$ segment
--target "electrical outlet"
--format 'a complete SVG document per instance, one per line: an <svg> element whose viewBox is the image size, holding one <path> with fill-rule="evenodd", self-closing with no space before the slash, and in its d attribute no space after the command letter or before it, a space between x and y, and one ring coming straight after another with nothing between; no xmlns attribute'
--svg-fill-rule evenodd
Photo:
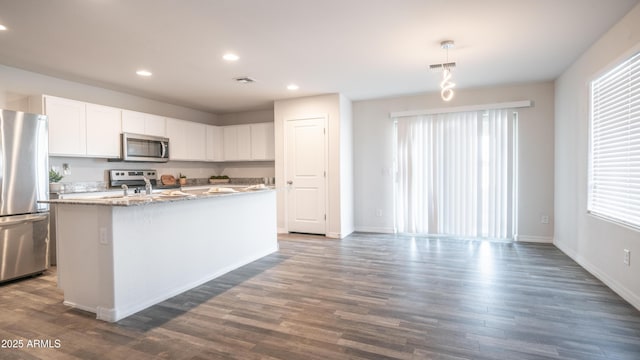
<svg viewBox="0 0 640 360"><path fill-rule="evenodd" d="M377 209L376 212L376 216L378 217L382 217L383 215L382 209Z"/></svg>
<svg viewBox="0 0 640 360"><path fill-rule="evenodd" d="M545 215L543 215L542 217L541 215L541 220L540 220L542 224L548 224L549 222L549 216Z"/></svg>
<svg viewBox="0 0 640 360"><path fill-rule="evenodd" d="M630 266L630 250L628 249L624 249L624 259L623 261L625 265Z"/></svg>
<svg viewBox="0 0 640 360"><path fill-rule="evenodd" d="M107 245L108 243L107 232L106 228L100 228L99 231L99 240L100 244L104 244Z"/></svg>

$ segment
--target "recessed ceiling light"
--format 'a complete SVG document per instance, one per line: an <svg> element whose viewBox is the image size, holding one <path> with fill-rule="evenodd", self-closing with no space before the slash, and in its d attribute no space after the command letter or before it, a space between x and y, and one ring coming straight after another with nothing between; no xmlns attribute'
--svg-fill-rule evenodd
<svg viewBox="0 0 640 360"><path fill-rule="evenodd" d="M287 84L287 89L292 91L300 89L299 88L299 86L295 84L289 84L288 86Z"/></svg>
<svg viewBox="0 0 640 360"><path fill-rule="evenodd" d="M0 24L0 31L4 31L7 30L7 27L3 25Z"/></svg>
<svg viewBox="0 0 640 360"><path fill-rule="evenodd" d="M146 70L139 70L135 72L137 73L136 74L140 76L148 77L152 75L152 73L150 71Z"/></svg>
<svg viewBox="0 0 640 360"><path fill-rule="evenodd" d="M231 53L227 53L223 55L223 59L230 62L239 60L239 56L235 54Z"/></svg>

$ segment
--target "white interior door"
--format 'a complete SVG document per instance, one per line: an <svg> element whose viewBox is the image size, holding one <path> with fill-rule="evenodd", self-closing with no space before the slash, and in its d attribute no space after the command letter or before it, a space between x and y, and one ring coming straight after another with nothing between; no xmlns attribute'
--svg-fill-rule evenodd
<svg viewBox="0 0 640 360"><path fill-rule="evenodd" d="M288 231L318 234L326 234L326 162L327 158L326 131L326 117L309 119L293 120L287 121L285 152L287 158L286 167L287 209Z"/></svg>

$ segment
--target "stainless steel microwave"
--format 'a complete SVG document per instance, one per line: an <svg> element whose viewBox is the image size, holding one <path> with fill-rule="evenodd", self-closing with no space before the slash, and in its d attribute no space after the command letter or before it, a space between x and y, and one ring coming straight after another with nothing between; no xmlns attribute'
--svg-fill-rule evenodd
<svg viewBox="0 0 640 360"><path fill-rule="evenodd" d="M169 159L169 138L129 133L122 133L122 160L127 161L150 162L167 162Z"/></svg>

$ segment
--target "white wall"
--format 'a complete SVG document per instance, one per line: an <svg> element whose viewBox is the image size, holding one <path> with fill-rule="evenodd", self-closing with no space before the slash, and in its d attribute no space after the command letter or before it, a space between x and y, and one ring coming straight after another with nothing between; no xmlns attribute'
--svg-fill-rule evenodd
<svg viewBox="0 0 640 360"><path fill-rule="evenodd" d="M556 166L555 173L555 212L557 217L554 244L599 278L615 291L640 310L640 257L640 232L599 219L586 213L587 204L589 115L589 81L606 68L630 55L631 48L640 51L640 6L638 5L576 61L556 82L555 89L556 96L555 127ZM631 249L631 266L623 265L623 249Z"/></svg>
<svg viewBox="0 0 640 360"><path fill-rule="evenodd" d="M340 231L341 238L352 233L355 229L354 217L355 213L354 204L354 197L353 142L353 127L352 104L351 100L342 95L340 95L340 157Z"/></svg>
<svg viewBox="0 0 640 360"><path fill-rule="evenodd" d="M225 125L244 124L267 122L274 122L274 114L273 109L268 109L266 110L262 110L241 112L221 114L217 114L216 124L221 126Z"/></svg>
<svg viewBox="0 0 640 360"><path fill-rule="evenodd" d="M326 232L327 236L339 238L349 234L341 234L341 191L340 186L341 176L340 172L341 162L341 137L340 133L341 111L341 97L338 93L318 96L276 101L274 105L275 137L275 152L276 156L275 165L276 186L281 189L285 189L284 166L285 161L284 144L285 121L289 120L306 118L327 117L328 121L328 137L329 147L327 176L328 186L327 223ZM285 206L286 195L284 190L277 193L278 212L278 231L283 232L287 230Z"/></svg>
<svg viewBox="0 0 640 360"><path fill-rule="evenodd" d="M393 215L393 124L389 116L391 112L495 103L523 100L533 100L534 107L519 109L519 150L518 157L519 165L518 184L520 191L518 202L519 217L518 221L519 241L531 241L552 242L553 226L554 134L554 88L552 82L538 83L458 90L453 101L446 104L441 100L439 93L433 93L393 98L358 101L353 103L354 117L355 225L357 231L392 232L394 228ZM541 215L549 215L550 224L541 224ZM465 79L457 79L460 84Z"/></svg>

